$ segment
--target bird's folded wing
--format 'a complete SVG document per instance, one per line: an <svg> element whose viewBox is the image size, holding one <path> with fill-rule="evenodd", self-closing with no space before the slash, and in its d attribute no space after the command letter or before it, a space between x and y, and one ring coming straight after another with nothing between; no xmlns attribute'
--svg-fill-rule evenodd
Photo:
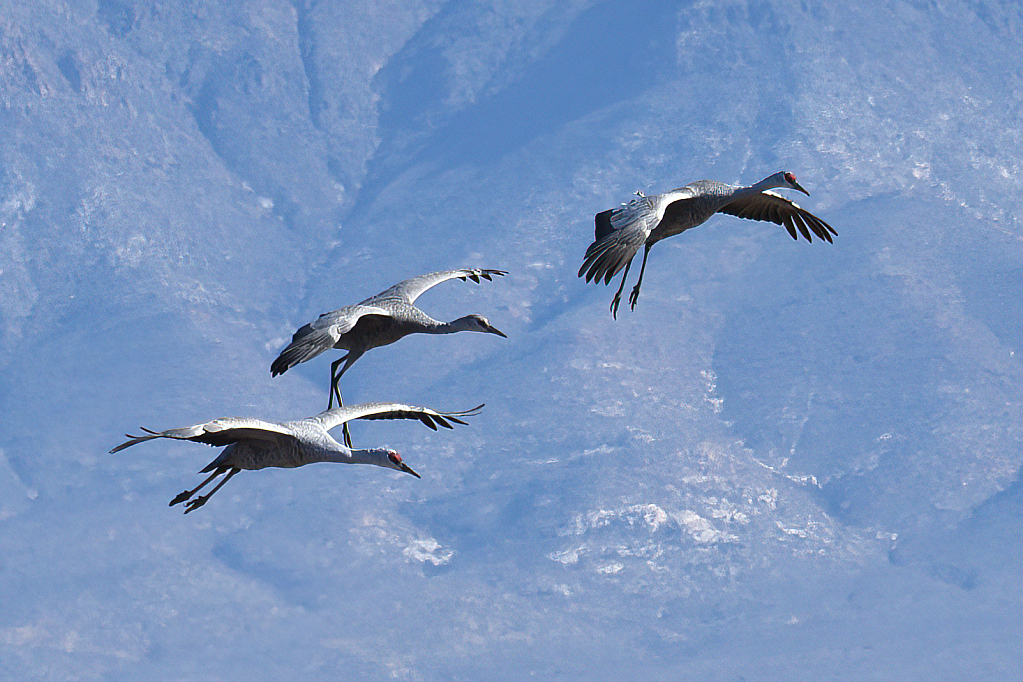
<svg viewBox="0 0 1023 682"><path fill-rule="evenodd" d="M812 241L811 232L819 238L829 242L833 242L832 235L838 235L836 231L828 224L785 197L770 191L764 191L759 193L738 198L717 211L747 219L773 222L784 226L794 239L798 239L797 229L808 241Z"/></svg>

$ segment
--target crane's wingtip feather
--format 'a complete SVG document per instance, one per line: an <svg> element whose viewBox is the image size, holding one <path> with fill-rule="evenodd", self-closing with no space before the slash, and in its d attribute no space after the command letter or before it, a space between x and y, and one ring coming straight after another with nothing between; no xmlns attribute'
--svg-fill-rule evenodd
<svg viewBox="0 0 1023 682"><path fill-rule="evenodd" d="M485 407L485 403L482 403L470 409L459 412L447 413L443 416L450 418L454 415L460 416L475 416ZM463 421L458 423L464 423Z"/></svg>

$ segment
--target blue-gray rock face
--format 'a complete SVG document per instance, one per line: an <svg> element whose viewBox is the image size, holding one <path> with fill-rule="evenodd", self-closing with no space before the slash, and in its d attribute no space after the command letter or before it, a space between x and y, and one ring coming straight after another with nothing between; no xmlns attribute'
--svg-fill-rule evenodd
<svg viewBox="0 0 1023 682"><path fill-rule="evenodd" d="M1 679L706 679L971 679L1020 677L1020 469L1023 452L1021 140L1023 8L1012 2L888 2L869 7L839 2L365 2L187 2L8 0L0 5L0 653ZM107 456L124 434L243 414L283 422L323 408L330 353L270 379L269 365L305 321L423 272L481 266L510 272L486 287L437 288L420 301L439 320L481 310L510 338L414 337L367 354L342 381L346 402L397 401L453 411L488 403L469 427L438 437L425 430L373 424L372 441L406 454L423 480L374 467L311 466L238 477L209 505L185 518L166 504L212 457L199 446L164 441ZM722 216L661 244L644 277L642 304L611 319L607 291L576 278L598 211L703 178L746 185L784 168L812 194L797 201L838 231L834 245L794 243L783 227Z"/></svg>

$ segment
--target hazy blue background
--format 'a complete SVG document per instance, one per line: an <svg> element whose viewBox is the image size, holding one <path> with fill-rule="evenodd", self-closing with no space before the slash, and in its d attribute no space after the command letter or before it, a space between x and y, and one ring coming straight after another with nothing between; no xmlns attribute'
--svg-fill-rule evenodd
<svg viewBox="0 0 1023 682"><path fill-rule="evenodd" d="M1023 152L1023 9L1018 0L854 3L408 0L189 2L6 0L0 13L0 679L60 680L613 679L1023 679L1022 438ZM446 282L419 301L440 319L479 311L510 336L416 337L366 355L344 379L349 401L401 400L449 410L488 403L469 428L435 434L414 423L365 423L353 429L358 444L395 446L424 480L374 468L324 465L241 474L194 515L166 505L216 453L191 443L154 442L111 456L106 452L141 425L160 430L231 415L291 420L323 409L331 353L271 380L268 366L296 328L322 312L359 300L413 274L464 266L508 269L509 277L487 284ZM608 314L613 288L585 285L575 274L593 232L592 216L642 190L654 194L702 177L748 184L780 169L792 170L812 195L799 201L839 230L835 245L794 243L780 227L723 216L653 249L637 311Z"/></svg>

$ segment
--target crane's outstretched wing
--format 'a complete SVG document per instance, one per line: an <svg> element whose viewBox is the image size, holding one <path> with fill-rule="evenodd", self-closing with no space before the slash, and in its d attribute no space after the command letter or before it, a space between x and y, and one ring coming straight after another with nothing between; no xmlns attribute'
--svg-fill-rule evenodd
<svg viewBox="0 0 1023 682"><path fill-rule="evenodd" d="M759 193L738 198L717 211L742 218L754 220L770 221L785 227L793 239L798 239L797 229L808 242L812 242L811 232L819 238L828 242L833 243L832 235L837 236L837 232L828 224L804 209L794 202L774 192L765 190Z"/></svg>
<svg viewBox="0 0 1023 682"><path fill-rule="evenodd" d="M453 428L452 423L466 425L460 417L475 416L484 406L483 403L469 410L457 412L439 412L429 408L397 403L369 403L355 406L344 406L327 410L309 419L318 421L325 429L329 430L346 422L358 419L370 420L379 419L416 419L435 431L440 426L449 429Z"/></svg>
<svg viewBox="0 0 1023 682"><path fill-rule="evenodd" d="M663 210L661 196L650 196L640 195L623 206L596 214L595 219L595 240L588 248L577 276L584 277L587 283L592 280L596 283L603 279L606 285L632 259L660 221Z"/></svg>
<svg viewBox="0 0 1023 682"><path fill-rule="evenodd" d="M594 220L595 225L594 236L594 242L599 241L614 231L611 221L611 216L616 209L609 209L595 215Z"/></svg>
<svg viewBox="0 0 1023 682"><path fill-rule="evenodd" d="M205 443L214 446L223 446L243 440L255 440L273 442L279 442L283 439L295 437L283 425L248 418L222 418L201 424L158 432L142 428L148 435L140 436L125 435L130 440L112 449L110 453L115 453L138 443L158 438L167 438Z"/></svg>
<svg viewBox="0 0 1023 682"><path fill-rule="evenodd" d="M493 276L503 276L508 273L502 270L473 268L436 272L422 275L398 283L383 292L363 301L363 305L371 305L388 300L397 300L410 305L427 290L445 281L457 278L464 281L470 279L478 284L481 278L491 282Z"/></svg>
<svg viewBox="0 0 1023 682"><path fill-rule="evenodd" d="M271 375L276 376L285 372L292 367L315 357L321 353L334 347L342 335L348 332L364 317L373 315L383 317L390 317L389 311L375 306L359 304L346 307L320 315L318 319L303 326L294 333L292 340L271 365Z"/></svg>
<svg viewBox="0 0 1023 682"><path fill-rule="evenodd" d="M579 277L585 276L585 281L599 283L602 278L606 285L627 264L632 260L649 235L649 233L638 229L624 229L614 231L607 234L601 239L595 242L588 248L584 257L584 261L578 272Z"/></svg>

